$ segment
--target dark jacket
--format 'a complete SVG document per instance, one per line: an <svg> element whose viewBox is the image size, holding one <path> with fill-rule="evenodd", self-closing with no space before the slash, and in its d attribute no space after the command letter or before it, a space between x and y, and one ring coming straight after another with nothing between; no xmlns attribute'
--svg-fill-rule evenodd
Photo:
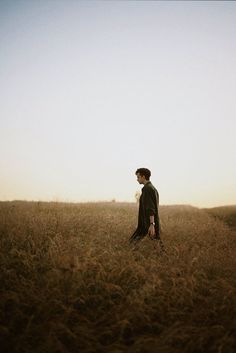
<svg viewBox="0 0 236 353"><path fill-rule="evenodd" d="M150 224L150 216L154 214L155 229L156 237L160 239L160 230L159 209L158 211L159 203L159 194L157 190L151 182L152 181L148 181L142 188L142 193L139 200L138 226L133 234L130 239L130 241L139 239L147 235Z"/></svg>

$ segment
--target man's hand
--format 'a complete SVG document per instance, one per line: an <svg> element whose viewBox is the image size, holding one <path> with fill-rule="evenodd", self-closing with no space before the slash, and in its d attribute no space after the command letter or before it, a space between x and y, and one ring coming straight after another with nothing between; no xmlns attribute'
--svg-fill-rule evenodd
<svg viewBox="0 0 236 353"><path fill-rule="evenodd" d="M148 231L148 235L151 237L155 236L155 229L154 225L151 224L149 227Z"/></svg>

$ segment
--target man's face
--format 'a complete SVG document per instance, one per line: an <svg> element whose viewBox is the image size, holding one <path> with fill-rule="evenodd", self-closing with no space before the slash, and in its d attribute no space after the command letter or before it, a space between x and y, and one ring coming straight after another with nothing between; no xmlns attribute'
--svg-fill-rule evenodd
<svg viewBox="0 0 236 353"><path fill-rule="evenodd" d="M138 184L143 184L146 179L145 176L141 176L140 173L135 174L137 175L137 181L140 183Z"/></svg>

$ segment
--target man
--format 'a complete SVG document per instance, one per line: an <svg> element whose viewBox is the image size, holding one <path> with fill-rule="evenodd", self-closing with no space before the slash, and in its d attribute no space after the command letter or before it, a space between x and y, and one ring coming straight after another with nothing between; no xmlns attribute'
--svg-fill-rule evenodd
<svg viewBox="0 0 236 353"><path fill-rule="evenodd" d="M158 209L159 205L159 195L157 190L154 186L149 179L150 179L151 173L149 169L145 168L138 168L135 173L137 176L137 180L139 184L143 184L142 193L139 200L138 227L129 239L130 243L136 243L147 235L149 236L151 240L159 240L160 245L162 250L164 250L163 244L160 237L160 222Z"/></svg>

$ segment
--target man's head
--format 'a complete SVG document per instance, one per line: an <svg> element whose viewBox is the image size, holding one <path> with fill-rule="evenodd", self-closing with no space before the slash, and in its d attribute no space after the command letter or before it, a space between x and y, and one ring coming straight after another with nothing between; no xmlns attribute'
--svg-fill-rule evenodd
<svg viewBox="0 0 236 353"><path fill-rule="evenodd" d="M138 169L137 169L135 173L137 176L137 180L139 183L140 184L145 184L148 180L149 182L149 179L151 175L151 171L149 169L145 168L140 168Z"/></svg>

